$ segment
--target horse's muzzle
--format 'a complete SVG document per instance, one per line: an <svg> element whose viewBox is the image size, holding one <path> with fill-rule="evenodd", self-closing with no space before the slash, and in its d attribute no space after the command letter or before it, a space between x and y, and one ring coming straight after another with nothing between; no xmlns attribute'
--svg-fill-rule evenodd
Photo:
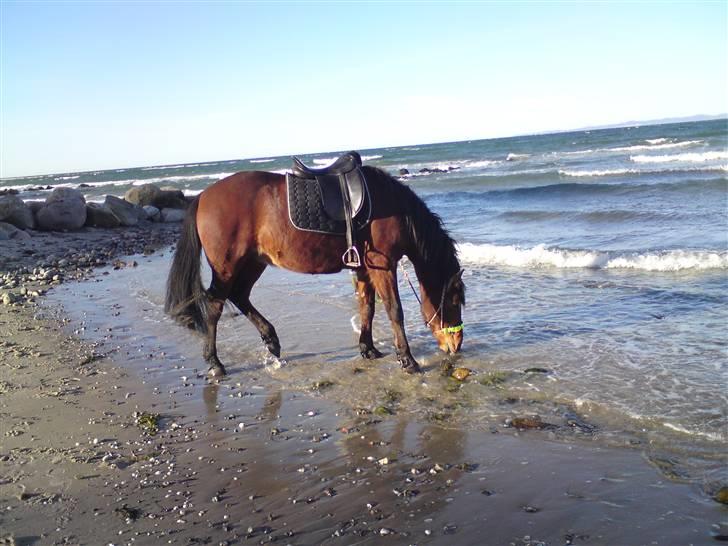
<svg viewBox="0 0 728 546"><path fill-rule="evenodd" d="M462 330L454 333L443 333L442 337L439 341L439 346L442 351L447 353L454 354L460 351L462 345L463 339L463 334Z"/></svg>

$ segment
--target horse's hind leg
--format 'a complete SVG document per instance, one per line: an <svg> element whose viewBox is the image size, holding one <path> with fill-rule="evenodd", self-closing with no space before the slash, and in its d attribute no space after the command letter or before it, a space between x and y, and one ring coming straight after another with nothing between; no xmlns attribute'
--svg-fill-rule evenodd
<svg viewBox="0 0 728 546"><path fill-rule="evenodd" d="M222 313L224 303L227 298L229 291L229 284L224 282L213 272L213 276L211 284L207 294L208 299L207 306L207 315L206 319L207 327L207 334L203 351L203 357L209 366L208 375L215 377L226 375L225 369L217 355L216 344L217 326Z"/></svg>
<svg viewBox="0 0 728 546"><path fill-rule="evenodd" d="M264 317L260 313L251 303L249 298L253 286L266 268L266 264L252 261L240 270L231 294L229 298L233 303L250 321L255 326L268 350L276 357L280 357L281 348L279 339L275 329L271 323Z"/></svg>
<svg viewBox="0 0 728 546"><path fill-rule="evenodd" d="M375 359L383 356L381 352L374 346L372 335L372 325L375 309L375 292L368 275L365 270L359 269L357 273L356 292L359 305L360 320L361 328L359 340L359 347L362 357L369 359Z"/></svg>

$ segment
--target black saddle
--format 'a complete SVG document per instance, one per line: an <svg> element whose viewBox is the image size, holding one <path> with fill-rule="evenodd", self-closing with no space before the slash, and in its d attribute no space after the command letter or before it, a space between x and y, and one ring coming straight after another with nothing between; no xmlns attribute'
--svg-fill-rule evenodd
<svg viewBox="0 0 728 546"><path fill-rule="evenodd" d="M322 168L313 168L306 166L299 158L293 158L292 172L287 176L289 211L292 223L300 229L325 233L346 234L348 248L342 259L347 267L358 268L361 264L355 241L355 231L369 223L370 207L366 182L361 169L362 163L360 155L356 152L348 152L337 159L332 165Z"/></svg>

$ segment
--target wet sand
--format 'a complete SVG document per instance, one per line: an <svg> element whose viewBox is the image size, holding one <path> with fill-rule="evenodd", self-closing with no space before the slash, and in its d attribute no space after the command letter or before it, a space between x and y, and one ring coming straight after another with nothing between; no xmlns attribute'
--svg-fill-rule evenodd
<svg viewBox="0 0 728 546"><path fill-rule="evenodd" d="M350 339L340 333L350 328L345 319L335 327L334 341L323 342L311 336L318 326L297 335L290 319L275 317L285 348L292 357L279 372L263 366L230 366L230 379L211 385L194 350L200 341L174 325L153 322L139 329L130 317L144 314L145 304L126 305L120 300L95 301L82 289L103 278L122 277L132 266L157 268L153 252L175 237L172 227L151 227L152 233L99 231L67 235L39 235L30 248L14 241L1 243L3 272L36 267L38 260L65 261L46 279L30 282L20 303L0 306L0 544L400 544L665 544L715 544L725 534L726 507L711 499L712 485L687 481L649 462L642 449L600 447L588 434L565 443L553 429L520 431L495 422L489 431L458 425L457 419L441 423L392 404L392 414L377 410L381 401L347 403L336 384L329 387L318 376L306 378L307 359L294 357L318 349L325 358ZM357 358L352 344L349 358L330 357L330 377L366 392L385 369L395 382L397 371L392 354L372 365ZM122 322L111 328L90 311L84 321L69 315L56 298L31 293L50 289L52 294L66 288L91 300L86 305ZM137 423L139 412L159 415L159 430L152 434ZM122 253L143 251L152 257L118 258ZM79 269L74 264L90 253L92 263ZM236 342L249 344L256 340L252 332ZM108 267L91 271L97 259ZM308 304L304 298L290 313ZM68 257L60 250L75 247Z"/></svg>

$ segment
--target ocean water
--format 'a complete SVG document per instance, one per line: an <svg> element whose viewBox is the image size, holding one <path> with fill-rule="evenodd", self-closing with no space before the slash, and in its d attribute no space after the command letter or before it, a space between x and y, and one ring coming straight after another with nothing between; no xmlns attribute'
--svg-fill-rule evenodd
<svg viewBox="0 0 728 546"><path fill-rule="evenodd" d="M446 412L484 431L514 414L535 413L556 423L571 411L599 427L599 439L611 444L644 445L674 454L683 465L696 460L723 468L728 429L728 126L726 120L576 132L360 151L365 162L401 176L443 220L457 242L467 288L464 350L453 363L473 369L476 378L498 377L497 383L484 386L474 381L456 390L436 372L443 358L421 321L414 296L403 282L400 286L413 353L427 369L424 382L402 378L392 365L368 368L368 374L339 377L331 395L354 405L369 406L387 388L401 391L400 407L424 415ZM269 370L272 379L292 388L305 388L315 378L335 374L336 365L358 361L354 341L357 322L351 285L345 272L335 276L307 277L268 269L254 291L253 300L278 328L283 346L283 366L273 365L261 350L255 332L244 319L226 324L220 331L221 357L232 369ZM149 182L175 187L193 195L229 173L254 169L284 172L291 162L287 156L1 180L0 187L22 188L24 198L43 198L47 185L80 187L90 201L108 193L121 195L131 186ZM125 300L128 287L143 304L145 319L158 322L157 337L172 346L176 326L166 323L161 312L163 281L151 273L160 264L134 270L118 302ZM391 330L380 309L375 325L376 341L391 354ZM301 156L308 163L325 165L338 155L333 153ZM186 359L196 359L197 341L185 347ZM323 310L315 319L305 315L313 306ZM549 373L522 373L537 366Z"/></svg>

